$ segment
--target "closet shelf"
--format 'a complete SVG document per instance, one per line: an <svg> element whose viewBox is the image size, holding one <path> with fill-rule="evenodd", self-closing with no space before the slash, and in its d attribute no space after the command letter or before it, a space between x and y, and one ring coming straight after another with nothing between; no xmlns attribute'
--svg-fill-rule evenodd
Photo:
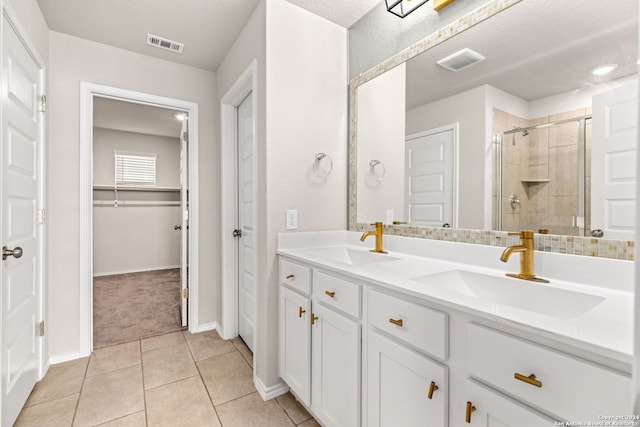
<svg viewBox="0 0 640 427"><path fill-rule="evenodd" d="M530 178L526 179L521 179L520 182L524 184L530 184L547 183L551 181L549 179L545 179Z"/></svg>
<svg viewBox="0 0 640 427"><path fill-rule="evenodd" d="M129 191L152 192L180 192L182 189L175 187L134 187L118 186L117 188L113 185L94 185L93 188L95 190L108 190Z"/></svg>

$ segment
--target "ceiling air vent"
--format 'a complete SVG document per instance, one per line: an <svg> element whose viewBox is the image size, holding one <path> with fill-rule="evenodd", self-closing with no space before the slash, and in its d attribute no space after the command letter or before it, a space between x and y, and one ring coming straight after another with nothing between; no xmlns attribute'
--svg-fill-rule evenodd
<svg viewBox="0 0 640 427"><path fill-rule="evenodd" d="M150 34L147 34L147 44L153 46L170 51L181 54L184 48L184 44Z"/></svg>
<svg viewBox="0 0 640 427"><path fill-rule="evenodd" d="M468 48L465 48L438 61L437 64L450 71L457 72L485 60L485 57L478 53Z"/></svg>

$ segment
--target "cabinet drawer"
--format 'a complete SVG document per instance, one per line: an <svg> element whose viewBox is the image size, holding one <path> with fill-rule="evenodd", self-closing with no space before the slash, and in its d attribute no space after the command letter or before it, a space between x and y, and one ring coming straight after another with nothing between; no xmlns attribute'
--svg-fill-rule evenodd
<svg viewBox="0 0 640 427"><path fill-rule="evenodd" d="M298 290L308 295L311 293L311 270L310 268L284 258L280 258L280 265L279 274L281 283Z"/></svg>
<svg viewBox="0 0 640 427"><path fill-rule="evenodd" d="M598 421L598 415L615 414L628 414L631 410L631 378L625 375L568 355L474 324L468 324L468 368L471 375L493 385L518 399L548 411L552 415L570 420L585 421ZM526 378L534 374L539 387L515 378L516 374Z"/></svg>
<svg viewBox="0 0 640 427"><path fill-rule="evenodd" d="M334 307L352 316L359 318L361 313L361 286L359 285L323 272L314 270L314 287L313 298L320 301L329 306Z"/></svg>
<svg viewBox="0 0 640 427"><path fill-rule="evenodd" d="M491 427L495 425L506 427L535 427L561 425L554 420L510 398L481 385L472 380L467 380L467 391L465 399L471 403L471 407L476 409L469 413L469 423L470 427ZM462 407L457 408L455 414L458 421L465 419L467 410L465 401Z"/></svg>
<svg viewBox="0 0 640 427"><path fill-rule="evenodd" d="M447 314L425 307L414 304L401 299L374 291L370 291L368 295L368 311L369 323L377 328L386 332L397 338L414 346L442 360L446 360L448 356L447 325Z"/></svg>

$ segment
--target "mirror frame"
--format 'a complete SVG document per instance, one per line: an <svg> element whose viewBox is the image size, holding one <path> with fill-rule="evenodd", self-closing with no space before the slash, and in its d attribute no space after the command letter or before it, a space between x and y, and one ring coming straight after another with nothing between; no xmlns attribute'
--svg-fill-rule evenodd
<svg viewBox="0 0 640 427"><path fill-rule="evenodd" d="M420 41L355 77L349 83L349 143L348 162L349 172L348 195L348 231L363 231L371 229L369 223L357 223L357 115L358 87L391 69L415 57L478 24L519 3L524 0L490 0L485 4L434 32ZM627 260L634 260L635 241L603 239L588 237L557 235L536 235L535 249L541 251ZM384 225L384 234L401 236L498 246L517 244L518 236L510 236L508 231L440 228L406 225Z"/></svg>

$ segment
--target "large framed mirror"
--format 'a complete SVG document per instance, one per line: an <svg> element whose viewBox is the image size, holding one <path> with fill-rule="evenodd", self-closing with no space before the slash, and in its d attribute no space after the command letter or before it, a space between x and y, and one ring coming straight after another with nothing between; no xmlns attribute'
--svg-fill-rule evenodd
<svg viewBox="0 0 640 427"><path fill-rule="evenodd" d="M349 229L360 230L375 220L397 225L386 231L402 233L402 227L421 228L437 227L511 231L526 229L567 236L591 236L630 241L634 237L638 88L638 1L565 0L561 2L528 0L490 1L485 9L475 11L351 81L350 174ZM599 69L611 65L612 70Z"/></svg>

